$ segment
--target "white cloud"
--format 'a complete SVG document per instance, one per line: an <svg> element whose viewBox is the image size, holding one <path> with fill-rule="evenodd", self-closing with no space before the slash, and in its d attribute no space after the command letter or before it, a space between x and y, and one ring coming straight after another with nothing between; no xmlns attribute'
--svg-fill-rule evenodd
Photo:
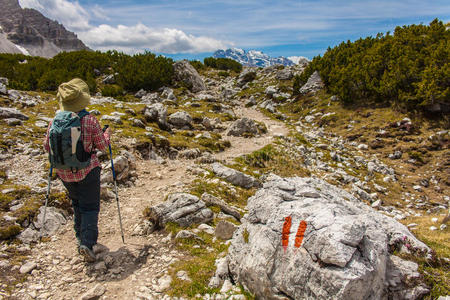
<svg viewBox="0 0 450 300"><path fill-rule="evenodd" d="M98 19L109 20L105 10L97 4L90 8L88 13L77 1L73 2L66 0L19 0L21 7L33 8L39 11L48 17L59 21L70 30L75 31L81 40L90 47L97 50L117 50L129 53L135 53L147 50L171 54L178 53L197 53L214 51L220 48L224 48L232 44L223 42L219 40L204 36L196 36L186 33L181 30L172 28L153 29L140 23L136 25L132 26L119 25L113 26L105 24L93 26L90 21L94 20L98 22Z"/></svg>
<svg viewBox="0 0 450 300"><path fill-rule="evenodd" d="M209 37L189 35L180 30L167 28L159 29L153 29L141 24L130 26L119 25L116 27L104 24L97 27L92 27L89 31L79 32L79 37L88 45L100 50L115 49L130 53L140 52L146 49L151 51L171 54L178 53L195 53L208 52L229 46L229 44Z"/></svg>

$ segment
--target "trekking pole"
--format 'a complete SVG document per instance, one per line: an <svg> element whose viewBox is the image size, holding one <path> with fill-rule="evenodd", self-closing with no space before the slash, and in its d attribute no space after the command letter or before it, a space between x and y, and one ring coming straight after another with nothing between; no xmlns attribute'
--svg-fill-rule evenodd
<svg viewBox="0 0 450 300"><path fill-rule="evenodd" d="M48 179L48 185L47 190L45 203L44 210L44 214L42 223L42 227L44 230L45 225L46 215L46 211L48 203L50 193L51 181L53 166L51 165L50 167Z"/></svg>
<svg viewBox="0 0 450 300"><path fill-rule="evenodd" d="M112 171L113 175L115 191L115 196L118 210L119 222L121 231L121 235L123 243L125 243L124 238L124 234L122 224L120 208L118 195L117 186L116 176L114 166L112 154L111 143L109 143L109 149L111 164ZM105 131L109 126L108 125L104 125L106 126L102 129Z"/></svg>

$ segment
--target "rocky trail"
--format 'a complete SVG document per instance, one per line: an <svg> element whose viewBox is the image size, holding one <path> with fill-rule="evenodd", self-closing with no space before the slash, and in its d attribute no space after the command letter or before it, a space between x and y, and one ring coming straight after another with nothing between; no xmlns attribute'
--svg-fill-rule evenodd
<svg viewBox="0 0 450 300"><path fill-rule="evenodd" d="M176 250L170 239L160 232L155 232L147 236L134 234L134 230L141 220L144 207L153 206L163 202L167 194L181 192L196 178L188 169L196 166L191 160L167 160L163 165L151 160L139 160L137 164L138 179L133 187L119 188L119 195L125 238L125 245L121 241L116 202L112 200L102 204L99 220L99 250L102 257L112 257L112 265L105 265L104 261L91 265L86 265L78 254L72 228L73 223L70 219L49 242L36 245L31 251L30 258L36 268L14 297L21 299L77 299L81 293L86 295L80 299L93 299L102 295L102 299L157 299L164 298L164 291L169 288L170 280L167 276L167 270L172 263L183 258L183 254ZM274 121L255 109L242 107L238 111L239 117L246 117L262 122L266 125L268 132L262 136L250 138L238 137L226 137L231 143L231 147L215 155L216 160L230 161L241 155L250 153L271 143L275 137L287 134L288 130L282 122Z"/></svg>
<svg viewBox="0 0 450 300"><path fill-rule="evenodd" d="M305 67L246 69L238 76L221 77L216 70L205 71L201 76L186 62L178 62L175 67L182 70L179 80L188 80L191 91L183 87L165 88L153 93L137 92L133 103L100 96L92 98L90 110L115 129L113 144L119 181L119 197L126 244L121 239L116 202L112 190L112 177L107 158L103 154L102 199L99 221L99 245L95 247L97 262L90 264L83 262L77 252L70 213L53 207L59 204L57 196L48 211L49 224L42 228L42 201L46 188L46 154L24 138L28 135L10 129L25 122L34 125L30 130L40 141L52 111L29 110L30 119L15 108L0 108L0 117L8 122L2 132L6 140L18 135L23 139L13 147L3 140L3 148L13 149L1 153L0 170L9 170L0 180L10 184L1 194L12 195L1 216L8 226L20 224L22 231L12 243L2 242L0 249L0 268L13 287L2 282L0 299L174 299L191 298L214 299L340 299L402 299L415 300L435 291L441 295L448 289L449 259L447 249L449 229L446 224L437 224L448 212L448 130L430 126L421 132L414 120L390 111L343 112L335 97L324 93L320 75L316 72L300 90L304 97L291 95L292 77ZM11 90L3 103L18 102L17 107L48 105L41 97ZM27 191L37 196L28 219L20 219L21 214L28 213L29 203L21 198ZM64 194L60 182L54 181L51 194ZM428 238L429 233L436 239L426 245L415 237ZM444 245L437 254L429 246L440 242ZM20 273L20 282L13 277Z"/></svg>

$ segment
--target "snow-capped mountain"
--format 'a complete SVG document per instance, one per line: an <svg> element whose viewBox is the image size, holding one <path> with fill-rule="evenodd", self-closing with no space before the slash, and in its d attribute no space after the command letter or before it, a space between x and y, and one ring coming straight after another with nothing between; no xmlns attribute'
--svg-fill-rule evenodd
<svg viewBox="0 0 450 300"><path fill-rule="evenodd" d="M245 51L245 50L237 48L233 48L225 50L220 50L216 51L213 55L214 58L229 58L237 61L243 65L247 66L266 67L280 64L286 66L290 66L296 64L291 60L282 56L274 58L260 51L254 50Z"/></svg>

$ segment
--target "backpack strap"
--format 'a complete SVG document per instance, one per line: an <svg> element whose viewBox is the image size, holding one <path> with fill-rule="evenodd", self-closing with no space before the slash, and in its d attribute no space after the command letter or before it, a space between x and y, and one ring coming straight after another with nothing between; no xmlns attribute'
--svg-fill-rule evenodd
<svg viewBox="0 0 450 300"><path fill-rule="evenodd" d="M79 118L81 119L85 116L91 114L85 109L84 109L79 112L78 113Z"/></svg>

